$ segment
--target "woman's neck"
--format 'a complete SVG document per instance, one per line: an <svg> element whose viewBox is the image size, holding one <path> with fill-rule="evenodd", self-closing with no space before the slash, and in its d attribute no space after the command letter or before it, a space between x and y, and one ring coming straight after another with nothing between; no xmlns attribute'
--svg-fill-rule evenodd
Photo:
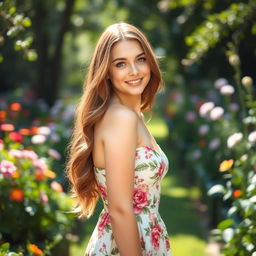
<svg viewBox="0 0 256 256"><path fill-rule="evenodd" d="M118 95L114 94L112 98L112 103L119 103L126 106L130 109L137 113L138 116L141 117L141 96L121 97L123 96Z"/></svg>

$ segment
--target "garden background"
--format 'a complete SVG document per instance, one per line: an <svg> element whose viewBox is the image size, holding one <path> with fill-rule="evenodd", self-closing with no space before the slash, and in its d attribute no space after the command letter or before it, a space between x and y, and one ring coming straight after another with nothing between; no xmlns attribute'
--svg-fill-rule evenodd
<svg viewBox="0 0 256 256"><path fill-rule="evenodd" d="M158 56L165 84L164 88L157 96L153 112L147 116L149 129L167 154L170 162L170 169L162 184L162 199L160 213L166 223L174 256L226 255L243 256L256 256L256 157L255 153L256 131L255 73L256 59L256 0L243 1L189 0L54 0L5 0L0 2L0 143L0 255L41 255L82 256L98 216L101 205L97 207L94 217L89 220L79 220L71 213L72 201L68 193L69 185L65 176L65 160L67 156L67 147L72 131L75 106L81 94L86 68L99 35L110 24L123 21L136 25L144 31Z"/></svg>

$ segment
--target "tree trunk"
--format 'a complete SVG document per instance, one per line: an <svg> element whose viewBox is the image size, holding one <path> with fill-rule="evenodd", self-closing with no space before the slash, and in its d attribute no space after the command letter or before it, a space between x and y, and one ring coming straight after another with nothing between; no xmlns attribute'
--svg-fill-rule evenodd
<svg viewBox="0 0 256 256"><path fill-rule="evenodd" d="M62 53L64 38L65 33L68 31L69 23L73 8L75 1L76 0L66 0L66 7L63 13L62 20L61 18L61 23L58 35L57 37L56 46L53 58L52 57L51 64L50 77L51 79L49 85L49 92L50 92L47 96L47 102L50 106L54 104L55 100L57 99L59 95L60 85L60 79L62 64L61 66L62 58Z"/></svg>
<svg viewBox="0 0 256 256"><path fill-rule="evenodd" d="M56 40L53 44L54 44L54 53L50 56L49 49L49 42L50 40L45 28L45 21L47 18L47 12L51 11L48 10L44 1L35 1L35 17L33 21L36 42L36 46L38 53L38 58L37 77L34 84L33 88L35 92L37 98L44 99L49 106L52 106L58 97L60 88L59 80L60 81L61 70L62 52L65 33L68 31L69 23L75 1L76 0L65 0L65 8L62 14L59 29L57 33Z"/></svg>

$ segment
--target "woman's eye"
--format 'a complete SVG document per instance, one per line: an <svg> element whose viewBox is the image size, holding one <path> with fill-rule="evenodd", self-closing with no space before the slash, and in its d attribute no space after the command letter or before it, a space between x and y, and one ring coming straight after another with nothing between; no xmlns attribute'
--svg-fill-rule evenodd
<svg viewBox="0 0 256 256"><path fill-rule="evenodd" d="M118 62L116 65L116 67L121 67L125 66L125 62Z"/></svg>
<svg viewBox="0 0 256 256"><path fill-rule="evenodd" d="M146 58L144 57L142 57L137 60L140 62L145 62L146 60Z"/></svg>

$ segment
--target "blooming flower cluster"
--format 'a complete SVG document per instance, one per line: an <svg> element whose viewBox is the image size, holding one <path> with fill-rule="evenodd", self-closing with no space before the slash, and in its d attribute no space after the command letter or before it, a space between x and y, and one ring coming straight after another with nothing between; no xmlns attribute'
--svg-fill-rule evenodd
<svg viewBox="0 0 256 256"><path fill-rule="evenodd" d="M204 188L210 191L204 196L211 196L207 201L210 210L212 207L211 202L214 203L215 211L212 225L217 225L216 219L220 222L217 228L214 232L220 240L225 243L224 251L225 255L237 255L241 253L245 255L252 255L256 254L256 246L254 242L256 238L255 234L252 230L256 227L255 217L256 207L256 160L255 156L256 142L256 107L255 94L253 90L253 81L251 77L246 76L232 86L226 78L220 78L215 81L214 86L206 85L200 87L201 91L197 89L197 93L193 93L184 99L184 104L179 106L180 111L176 111L171 117L167 116L167 123L174 143L176 139L176 146L182 156L182 160L185 159L183 164L188 171L188 176L192 172L197 176ZM199 114L192 118L187 118L191 112L195 112ZM229 58L232 63L236 63L236 54ZM220 194L223 194L223 198L225 205L218 199ZM176 103L169 102L168 105L175 105ZM168 109L173 109L173 106L168 106ZM223 217L223 213L227 214Z"/></svg>
<svg viewBox="0 0 256 256"><path fill-rule="evenodd" d="M1 223L0 227L1 239L1 243L5 242L5 251L9 250L7 244L11 241L10 248L21 251L27 255L44 255L50 253L51 244L55 244L64 239L64 236L72 226L73 218L70 214L65 213L71 209L72 203L71 199L63 192L64 190L60 182L61 178L52 169L54 161L56 162L62 159L62 155L53 146L58 140L52 140L52 135L56 132L57 126L51 122L45 125L37 120L32 121L32 124L25 123L26 108L20 103L15 102L9 105L5 106L5 110L0 110L0 187L1 192L0 196L1 208L0 215ZM0 109L4 104L0 101Z"/></svg>

